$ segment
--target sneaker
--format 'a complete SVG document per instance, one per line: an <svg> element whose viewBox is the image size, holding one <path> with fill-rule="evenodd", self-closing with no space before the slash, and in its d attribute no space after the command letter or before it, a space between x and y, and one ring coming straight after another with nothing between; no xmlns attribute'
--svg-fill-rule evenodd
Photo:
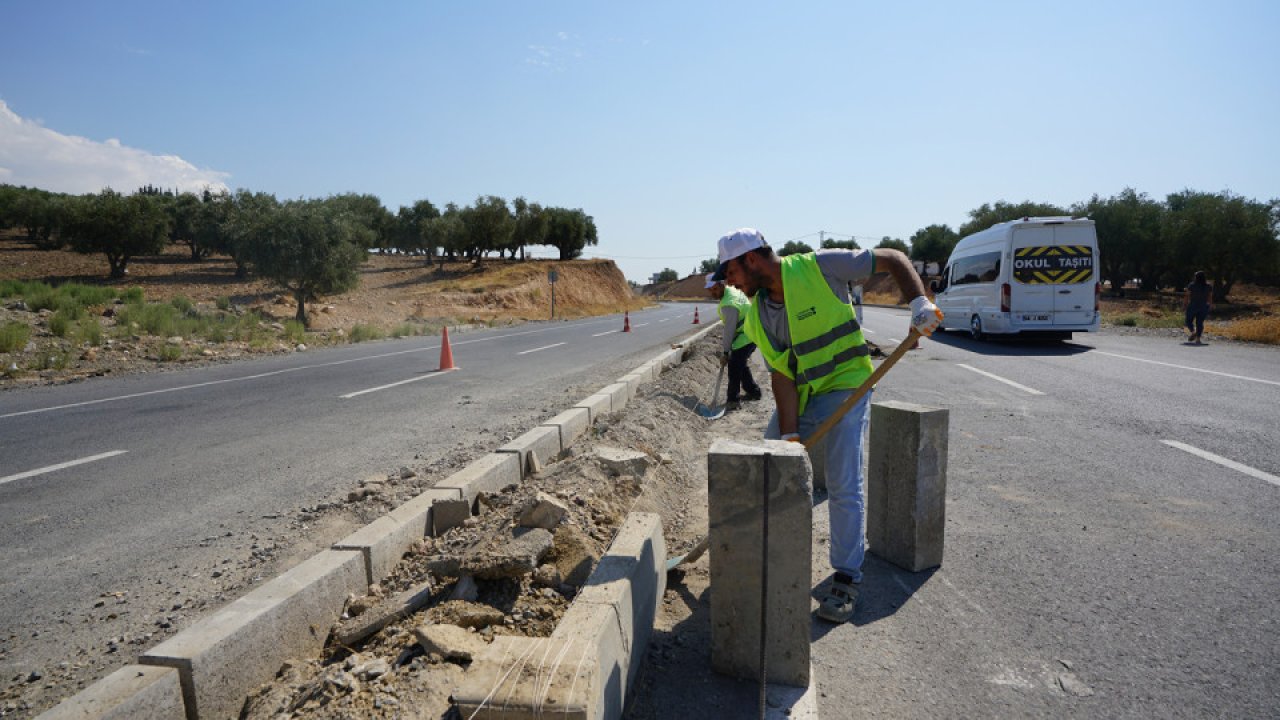
<svg viewBox="0 0 1280 720"><path fill-rule="evenodd" d="M731 400L726 403L725 408L726 412L732 411L736 411L740 409L740 401L736 400Z"/></svg>
<svg viewBox="0 0 1280 720"><path fill-rule="evenodd" d="M859 591L859 585L855 583L847 583L833 580L829 593L822 600L817 613L820 618L835 623L843 623L851 619L854 613Z"/></svg>
<svg viewBox="0 0 1280 720"><path fill-rule="evenodd" d="M759 391L754 393L746 393L744 400L750 402L759 401L762 399L762 395Z"/></svg>

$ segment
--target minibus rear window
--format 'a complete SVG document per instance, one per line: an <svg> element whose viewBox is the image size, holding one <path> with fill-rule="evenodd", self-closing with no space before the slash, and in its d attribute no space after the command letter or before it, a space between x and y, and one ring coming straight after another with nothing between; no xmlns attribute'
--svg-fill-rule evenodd
<svg viewBox="0 0 1280 720"><path fill-rule="evenodd" d="M1001 253L997 252L984 253L954 260L952 274L954 285L986 283L995 282L999 276Z"/></svg>

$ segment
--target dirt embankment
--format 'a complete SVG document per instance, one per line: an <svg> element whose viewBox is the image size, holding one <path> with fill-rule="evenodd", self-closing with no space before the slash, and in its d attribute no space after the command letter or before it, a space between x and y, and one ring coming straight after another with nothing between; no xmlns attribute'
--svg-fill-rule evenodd
<svg viewBox="0 0 1280 720"><path fill-rule="evenodd" d="M346 343L387 336L438 334L441 326L509 324L551 318L552 287L548 273L555 271L555 318L570 318L638 309L652 302L634 295L620 270L609 260L548 261L487 260L478 266L463 262L427 265L425 258L370 254L361 269L359 287L342 294L324 297L307 305L309 329L286 327L297 311L291 296L263 278L236 279L234 262L222 256L193 261L185 247L171 246L161 255L134 259L122 281L108 281L106 261L102 256L39 250L12 231L0 232L0 280L41 281L55 286L71 282L123 291L139 287L146 302L175 302L182 312L234 327L234 332L197 331L156 333L141 327L116 323L122 302L109 302L81 309L71 323L59 327L53 310L33 307L21 296L0 297L0 328L19 322L28 328L19 348L0 347L0 389L232 359L266 353L296 352L320 345Z"/></svg>

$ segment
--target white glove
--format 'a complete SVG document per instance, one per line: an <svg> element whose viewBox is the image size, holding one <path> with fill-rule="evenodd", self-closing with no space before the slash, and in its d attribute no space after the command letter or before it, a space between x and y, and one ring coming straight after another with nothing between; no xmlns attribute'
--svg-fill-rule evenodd
<svg viewBox="0 0 1280 720"><path fill-rule="evenodd" d="M941 324L944 315L939 308L925 296L919 296L911 301L909 306L911 311L911 327L921 335L927 337Z"/></svg>

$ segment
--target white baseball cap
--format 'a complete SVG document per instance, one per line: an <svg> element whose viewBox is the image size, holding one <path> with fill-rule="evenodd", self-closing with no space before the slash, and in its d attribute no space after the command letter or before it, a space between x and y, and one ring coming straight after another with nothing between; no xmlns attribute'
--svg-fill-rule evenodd
<svg viewBox="0 0 1280 720"><path fill-rule="evenodd" d="M720 264L713 278L718 281L724 280L727 262L755 249L768 246L761 232L753 228L741 228L721 237L718 242L718 257Z"/></svg>
<svg viewBox="0 0 1280 720"><path fill-rule="evenodd" d="M713 273L708 273L705 277L705 281L704 289L710 289L721 282L714 278L715 272L711 272Z"/></svg>

